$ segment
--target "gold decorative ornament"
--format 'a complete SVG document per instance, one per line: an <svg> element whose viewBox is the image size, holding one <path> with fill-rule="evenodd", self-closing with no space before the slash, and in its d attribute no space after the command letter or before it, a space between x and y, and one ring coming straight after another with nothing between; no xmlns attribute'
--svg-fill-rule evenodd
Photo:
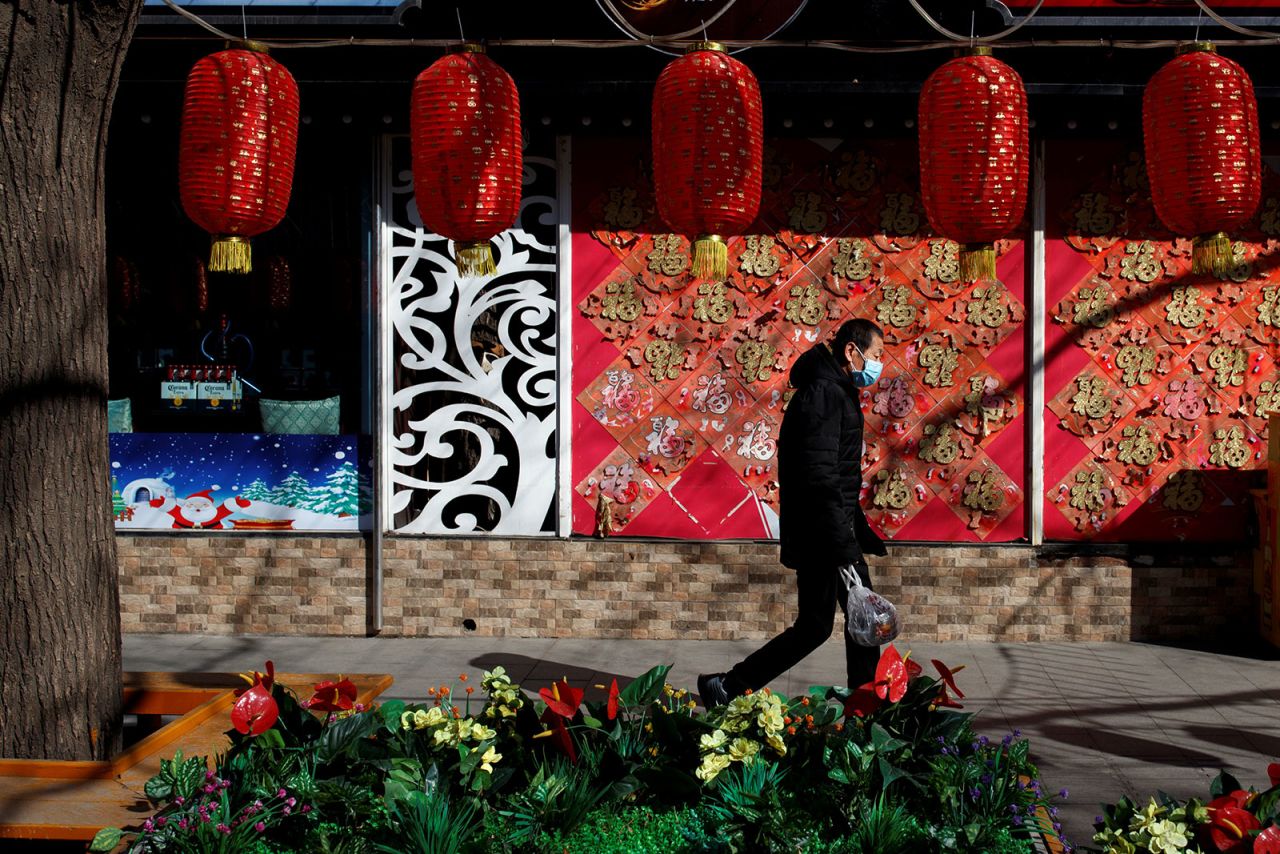
<svg viewBox="0 0 1280 854"><path fill-rule="evenodd" d="M1280 382L1269 380L1260 383L1260 392L1254 401L1255 405L1254 415L1261 418L1266 418L1273 414L1280 413Z"/></svg>
<svg viewBox="0 0 1280 854"><path fill-rule="evenodd" d="M954 426L948 423L940 425L926 425L921 441L919 455L920 459L940 465L949 465L955 461L961 449L953 437Z"/></svg>
<svg viewBox="0 0 1280 854"><path fill-rule="evenodd" d="M1152 381L1151 371L1155 369L1156 357L1154 349L1137 345L1125 345L1118 353L1116 359L1116 366L1122 369L1122 382L1126 387L1131 388L1141 385L1146 385Z"/></svg>
<svg viewBox="0 0 1280 854"><path fill-rule="evenodd" d="M1163 507L1171 510L1190 513L1199 512L1204 502L1204 494L1202 488L1202 476L1198 470L1188 469L1175 472L1167 480L1163 489Z"/></svg>
<svg viewBox="0 0 1280 854"><path fill-rule="evenodd" d="M931 344L921 349L918 358L919 365L927 370L923 380L925 384L935 388L954 386L954 372L958 366L960 353L958 349L936 344Z"/></svg>
<svg viewBox="0 0 1280 854"><path fill-rule="evenodd" d="M1073 307L1073 322L1079 325L1101 329L1109 325L1115 318L1115 310L1108 302L1111 295L1110 287L1104 283L1099 283L1093 288L1080 288L1078 298Z"/></svg>
<svg viewBox="0 0 1280 854"><path fill-rule="evenodd" d="M1238 284L1242 284L1248 281L1253 276L1253 264L1248 259L1246 245L1242 242L1234 242L1232 246L1230 261L1225 265L1223 270L1215 274L1218 279L1224 281L1232 281Z"/></svg>
<svg viewBox="0 0 1280 854"><path fill-rule="evenodd" d="M984 513L994 513L1002 506L1004 499L1000 486L999 474L991 469L972 471L967 478L968 483L964 489L962 503L967 508Z"/></svg>
<svg viewBox="0 0 1280 854"><path fill-rule="evenodd" d="M762 342L748 341L739 345L735 351L735 360L743 368L743 377L749 383L764 382L772 378L776 356L776 350L772 345Z"/></svg>
<svg viewBox="0 0 1280 854"><path fill-rule="evenodd" d="M834 183L843 190L864 193L872 188L876 182L877 174L875 162L866 151L861 150L856 152L846 152L842 154L840 163L836 170Z"/></svg>
<svg viewBox="0 0 1280 854"><path fill-rule="evenodd" d="M1241 387L1244 382L1244 375L1247 368L1247 355L1244 349L1228 346L1219 346L1212 350L1208 359L1208 365L1215 370L1214 383L1219 390L1224 390L1232 386Z"/></svg>
<svg viewBox="0 0 1280 854"><path fill-rule="evenodd" d="M1249 461L1250 453L1248 448L1244 441L1244 433L1242 428L1233 426L1228 428L1220 428L1214 431L1215 442L1210 444L1210 464L1238 469L1246 465Z"/></svg>
<svg viewBox="0 0 1280 854"><path fill-rule="evenodd" d="M880 226L887 235L902 236L910 236L916 234L921 224L920 214L916 209L916 200L914 195L907 193L894 192L886 194L884 207L880 210Z"/></svg>
<svg viewBox="0 0 1280 854"><path fill-rule="evenodd" d="M1257 306L1256 311L1258 322L1262 325L1274 328L1280 328L1280 288L1272 286L1262 288L1263 301Z"/></svg>
<svg viewBox="0 0 1280 854"><path fill-rule="evenodd" d="M871 260L865 257L865 242L856 238L839 238L837 242L836 252L833 258L832 267L832 275L852 281L861 281L870 277L873 270Z"/></svg>
<svg viewBox="0 0 1280 854"><path fill-rule="evenodd" d="M650 375L655 381L659 382L678 379L681 375L685 358L685 348L675 342L658 339L650 341L644 350L643 357L646 363L650 364Z"/></svg>
<svg viewBox="0 0 1280 854"><path fill-rule="evenodd" d="M608 319L629 323L637 319L644 311L643 302L637 294L635 283L631 278L620 282L616 281L606 285L606 294L602 301L601 308L601 317Z"/></svg>
<svg viewBox="0 0 1280 854"><path fill-rule="evenodd" d="M887 286L882 289L882 300L877 306L877 319L880 324L898 329L908 328L915 324L919 311L918 306L910 301L912 292L908 286Z"/></svg>
<svg viewBox="0 0 1280 854"><path fill-rule="evenodd" d="M1072 398L1072 412L1096 420L1104 418L1111 413L1114 403L1107 393L1107 385L1101 378L1085 375L1076 378L1077 392Z"/></svg>
<svg viewBox="0 0 1280 854"><path fill-rule="evenodd" d="M1075 216L1075 226L1079 233L1092 236L1105 236L1113 234L1117 224L1117 216L1112 208L1106 195L1101 193L1083 193L1079 200Z"/></svg>
<svg viewBox="0 0 1280 854"><path fill-rule="evenodd" d="M794 202L788 213L790 226L795 231L808 234L817 234L822 232L827 228L829 216L821 207L821 196L813 192L796 192L793 197Z"/></svg>
<svg viewBox="0 0 1280 854"><path fill-rule="evenodd" d="M644 215L642 210L637 203L637 190L628 187L624 188L615 187L608 190L608 200L605 205L603 213L604 224L610 229L615 231L636 229L643 221Z"/></svg>
<svg viewBox="0 0 1280 854"><path fill-rule="evenodd" d="M1094 512L1104 509L1106 502L1106 498L1104 489L1105 479L1102 472L1095 470L1077 472L1075 476L1075 485L1071 486L1069 504L1072 508L1089 512Z"/></svg>
<svg viewBox="0 0 1280 854"><path fill-rule="evenodd" d="M902 510L909 506L911 498L911 490L902 471L897 469L891 471L886 469L876 473L876 485L873 491L873 506L880 508L887 508Z"/></svg>
<svg viewBox="0 0 1280 854"><path fill-rule="evenodd" d="M649 271L669 277L679 276L687 268L689 260L688 255L681 250L681 238L675 234L667 234L653 236L653 248L646 257Z"/></svg>
<svg viewBox="0 0 1280 854"><path fill-rule="evenodd" d="M719 282L708 282L699 285L698 292L699 296L694 300L692 312L693 319L705 322L720 324L727 322L733 316L733 306L726 296L726 290L723 284Z"/></svg>
<svg viewBox="0 0 1280 854"><path fill-rule="evenodd" d="M960 279L959 245L953 241L942 239L930 241L930 256L924 260L924 274L925 278L944 284L954 283Z"/></svg>
<svg viewBox="0 0 1280 854"><path fill-rule="evenodd" d="M1193 330L1201 326L1207 318L1206 309L1199 302L1202 290L1193 286L1176 286L1172 288L1170 300L1166 305L1164 311L1166 318L1170 324Z"/></svg>
<svg viewBox="0 0 1280 854"><path fill-rule="evenodd" d="M780 261L772 251L775 245L775 238L768 236L747 236L746 241L746 250L739 258L739 268L741 272L761 278L768 278L776 274L780 268Z"/></svg>
<svg viewBox="0 0 1280 854"><path fill-rule="evenodd" d="M1123 437L1118 446L1117 458L1122 462L1142 467L1152 465L1158 456L1158 448L1155 443L1151 441L1150 430L1144 425L1131 425L1123 428L1122 433Z"/></svg>
<svg viewBox="0 0 1280 854"><path fill-rule="evenodd" d="M976 288L972 293L972 297L967 307L967 322L976 326L980 325L989 328L999 328L1010 320L1009 306L1000 299L1005 290L999 282L991 282L983 287Z"/></svg>
<svg viewBox="0 0 1280 854"><path fill-rule="evenodd" d="M791 299L787 300L785 317L789 322L811 326L816 326L826 317L826 310L820 299L821 293L817 285L796 285L791 287L790 292Z"/></svg>
<svg viewBox="0 0 1280 854"><path fill-rule="evenodd" d="M1163 271L1159 262L1155 257L1155 245L1150 241L1127 242L1124 249L1125 255L1121 263L1121 278L1131 281L1139 281L1145 283L1150 283L1161 277Z"/></svg>

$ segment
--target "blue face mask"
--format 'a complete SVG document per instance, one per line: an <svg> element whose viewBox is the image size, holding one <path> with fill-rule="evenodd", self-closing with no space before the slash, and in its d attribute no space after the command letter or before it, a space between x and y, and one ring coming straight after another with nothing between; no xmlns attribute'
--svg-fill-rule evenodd
<svg viewBox="0 0 1280 854"><path fill-rule="evenodd" d="M876 383L880 377L883 367L882 362L869 359L855 343L855 348L862 357L864 362L864 367L860 370L851 371L850 375L855 386L862 387L870 386Z"/></svg>

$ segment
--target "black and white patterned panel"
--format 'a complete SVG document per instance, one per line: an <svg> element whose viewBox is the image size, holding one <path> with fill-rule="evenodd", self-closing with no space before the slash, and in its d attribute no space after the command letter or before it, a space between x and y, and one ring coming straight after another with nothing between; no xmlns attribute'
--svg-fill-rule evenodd
<svg viewBox="0 0 1280 854"><path fill-rule="evenodd" d="M523 199L517 224L492 240L497 273L490 277L458 278L448 240L423 230L414 201L408 137L390 138L384 205L391 221L383 223L384 316L392 342L390 381L384 438L389 476L392 528L399 533L555 534L556 486L557 315L556 300L557 183L553 139L535 140L526 147Z"/></svg>

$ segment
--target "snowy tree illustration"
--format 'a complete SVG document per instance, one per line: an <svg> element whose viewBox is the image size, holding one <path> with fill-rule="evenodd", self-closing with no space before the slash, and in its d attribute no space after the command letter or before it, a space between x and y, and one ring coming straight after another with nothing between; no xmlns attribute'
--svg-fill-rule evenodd
<svg viewBox="0 0 1280 854"><path fill-rule="evenodd" d="M241 497L253 501L271 501L273 497L272 492L261 478L257 478L241 493Z"/></svg>
<svg viewBox="0 0 1280 854"><path fill-rule="evenodd" d="M311 502L307 509L326 515L356 515L359 510L359 480L355 467L349 462L345 462L327 475L324 484L313 489Z"/></svg>
<svg viewBox="0 0 1280 854"><path fill-rule="evenodd" d="M270 497L271 502L284 506L305 508L310 503L312 488L308 481L296 471L292 471L278 486L271 490Z"/></svg>

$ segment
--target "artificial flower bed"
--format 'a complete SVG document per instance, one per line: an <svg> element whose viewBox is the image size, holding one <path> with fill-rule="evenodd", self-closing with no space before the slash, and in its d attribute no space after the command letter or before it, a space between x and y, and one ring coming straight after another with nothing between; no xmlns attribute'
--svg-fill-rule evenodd
<svg viewBox="0 0 1280 854"><path fill-rule="evenodd" d="M341 678L315 685L315 695L302 703L275 681L270 661L233 706L229 748L210 768L204 757L174 757L146 787L158 810L126 839L130 852L556 852L826 852L1027 854L1037 835L1057 836L1056 810L1028 758L1028 743L1015 733L993 741L975 734L951 669L934 660L933 675L887 646L874 681L853 690L820 686L792 698L765 690L701 712L687 692L665 683L669 666L657 666L620 690L615 679L600 702L584 702L585 688L560 680L530 698L498 668L484 674L478 691L463 674L459 686L434 688L420 705L394 700L367 709L355 704L355 687ZM93 850L110 850L121 843L121 831L109 827L100 833Z"/></svg>
<svg viewBox="0 0 1280 854"><path fill-rule="evenodd" d="M1096 821L1094 843L1103 854L1280 854L1280 814L1280 764L1272 763L1269 767L1270 787L1263 791L1245 790L1235 778L1223 771L1211 784L1208 801L1193 799L1180 801L1160 792L1141 807L1127 797L1107 806Z"/></svg>

